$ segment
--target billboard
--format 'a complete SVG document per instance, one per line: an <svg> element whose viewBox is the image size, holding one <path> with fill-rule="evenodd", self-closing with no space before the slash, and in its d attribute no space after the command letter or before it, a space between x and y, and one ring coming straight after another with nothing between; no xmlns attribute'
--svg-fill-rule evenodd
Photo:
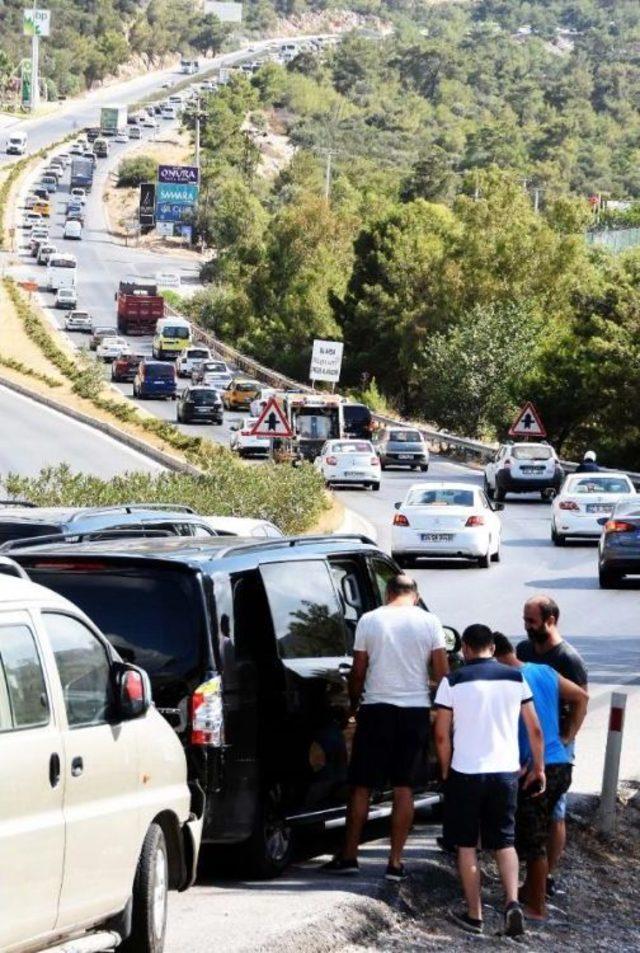
<svg viewBox="0 0 640 953"><path fill-rule="evenodd" d="M216 16L220 21L238 23L242 22L242 3L232 2L219 2L219 0L204 0L204 9L205 15L211 14Z"/></svg>
<svg viewBox="0 0 640 953"><path fill-rule="evenodd" d="M337 382L340 376L343 352L343 343L339 342L316 339L313 344L313 349L309 377L312 380L328 381Z"/></svg>
<svg viewBox="0 0 640 953"><path fill-rule="evenodd" d="M23 35L30 36L48 37L50 34L50 27L51 15L49 10L40 10L32 8L23 10Z"/></svg>
<svg viewBox="0 0 640 953"><path fill-rule="evenodd" d="M197 185L186 184L172 185L161 182L158 182L156 190L156 202L161 203L186 204L191 205L197 203L199 189Z"/></svg>
<svg viewBox="0 0 640 953"><path fill-rule="evenodd" d="M160 164L158 168L158 182L169 184L188 184L197 185L199 181L199 170L197 166L167 165Z"/></svg>
<svg viewBox="0 0 640 953"><path fill-rule="evenodd" d="M155 222L155 183L148 182L140 185L139 219L142 226L153 226Z"/></svg>
<svg viewBox="0 0 640 953"><path fill-rule="evenodd" d="M187 204L181 204L166 202L157 202L155 214L157 222L186 223L190 223L193 219L194 210L193 205Z"/></svg>

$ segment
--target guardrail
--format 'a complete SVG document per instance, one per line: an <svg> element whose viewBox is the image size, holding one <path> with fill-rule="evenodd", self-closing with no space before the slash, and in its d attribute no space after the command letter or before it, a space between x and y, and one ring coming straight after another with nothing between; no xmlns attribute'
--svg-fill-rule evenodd
<svg viewBox="0 0 640 953"><path fill-rule="evenodd" d="M375 421L383 425L403 425L419 430L432 452L446 456L455 456L470 465L481 465L493 458L499 446L497 443L491 444L428 427L421 423L376 413L372 416ZM229 345L222 342L214 335L192 324L195 340L206 345L222 359L229 361L247 373L264 381L271 386L286 389L295 389L302 392L314 393L312 388L268 368ZM578 467L578 462L561 460L560 462L565 471L571 473ZM629 471L614 471L625 472L637 488L640 488L640 473ZM176 316L179 313L167 305L167 312ZM603 472L613 472L611 468L603 468Z"/></svg>

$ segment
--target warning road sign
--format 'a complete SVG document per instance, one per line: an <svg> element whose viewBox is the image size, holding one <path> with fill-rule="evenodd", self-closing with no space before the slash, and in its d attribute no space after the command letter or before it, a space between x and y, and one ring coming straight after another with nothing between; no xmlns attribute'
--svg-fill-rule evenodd
<svg viewBox="0 0 640 953"><path fill-rule="evenodd" d="M527 402L519 413L516 419L509 430L509 436L516 437L528 436L529 437L546 437L546 431L539 415L534 406L531 402Z"/></svg>
<svg viewBox="0 0 640 953"><path fill-rule="evenodd" d="M291 438L293 434L286 417L274 397L269 399L264 408L251 432L252 435L260 437L270 437Z"/></svg>

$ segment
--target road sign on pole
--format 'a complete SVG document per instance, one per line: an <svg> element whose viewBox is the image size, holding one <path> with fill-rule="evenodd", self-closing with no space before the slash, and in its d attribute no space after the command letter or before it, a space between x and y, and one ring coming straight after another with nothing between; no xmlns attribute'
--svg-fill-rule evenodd
<svg viewBox="0 0 640 953"><path fill-rule="evenodd" d="M314 381L318 380L335 382L339 381L343 354L343 342L314 339L309 376L310 380Z"/></svg>
<svg viewBox="0 0 640 953"><path fill-rule="evenodd" d="M293 434L286 417L283 412L276 399L272 397L267 402L251 432L252 436L276 438L291 438Z"/></svg>
<svg viewBox="0 0 640 953"><path fill-rule="evenodd" d="M511 437L535 437L542 438L546 437L546 431L539 415L534 406L531 402L527 402L521 410L508 432Z"/></svg>

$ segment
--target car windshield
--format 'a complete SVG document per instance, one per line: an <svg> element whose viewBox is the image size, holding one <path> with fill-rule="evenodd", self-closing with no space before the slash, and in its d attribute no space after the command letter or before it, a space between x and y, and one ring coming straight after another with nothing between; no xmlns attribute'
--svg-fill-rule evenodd
<svg viewBox="0 0 640 953"><path fill-rule="evenodd" d="M394 430L389 433L389 440L393 442L407 443L422 442L422 437L418 431L400 430Z"/></svg>
<svg viewBox="0 0 640 953"><path fill-rule="evenodd" d="M165 338L185 339L189 339L189 328L185 327L174 327L166 327L162 333Z"/></svg>
<svg viewBox="0 0 640 953"><path fill-rule="evenodd" d="M236 385L236 390L239 392L253 392L259 390L259 385L255 382L241 382Z"/></svg>
<svg viewBox="0 0 640 953"><path fill-rule="evenodd" d="M439 488L434 488L427 490L418 489L410 491L406 501L406 505L417 506L448 506L473 507L474 503L474 494L471 490Z"/></svg>
<svg viewBox="0 0 640 953"><path fill-rule="evenodd" d="M142 666L151 676L171 678L185 677L197 667L201 650L201 627L200 598L194 580L189 576L170 570L110 569L95 571L87 564L87 570L77 572L33 569L33 575L38 582L55 590L79 606L100 627L124 660Z"/></svg>
<svg viewBox="0 0 640 953"><path fill-rule="evenodd" d="M571 481L568 487L568 492L578 494L601 493L633 493L633 488L629 482L625 478L619 477L592 476L582 478L578 480Z"/></svg>
<svg viewBox="0 0 640 953"><path fill-rule="evenodd" d="M187 353L188 359L196 360L208 358L208 353L206 350L196 349L190 349Z"/></svg>
<svg viewBox="0 0 640 953"><path fill-rule="evenodd" d="M511 455L514 459L526 461L537 460L548 460L552 458L553 452L550 447L531 444L527 445L514 446L511 450Z"/></svg>
<svg viewBox="0 0 640 953"><path fill-rule="evenodd" d="M331 445L331 452L336 453L372 453L372 447L367 441L351 441L336 443Z"/></svg>

